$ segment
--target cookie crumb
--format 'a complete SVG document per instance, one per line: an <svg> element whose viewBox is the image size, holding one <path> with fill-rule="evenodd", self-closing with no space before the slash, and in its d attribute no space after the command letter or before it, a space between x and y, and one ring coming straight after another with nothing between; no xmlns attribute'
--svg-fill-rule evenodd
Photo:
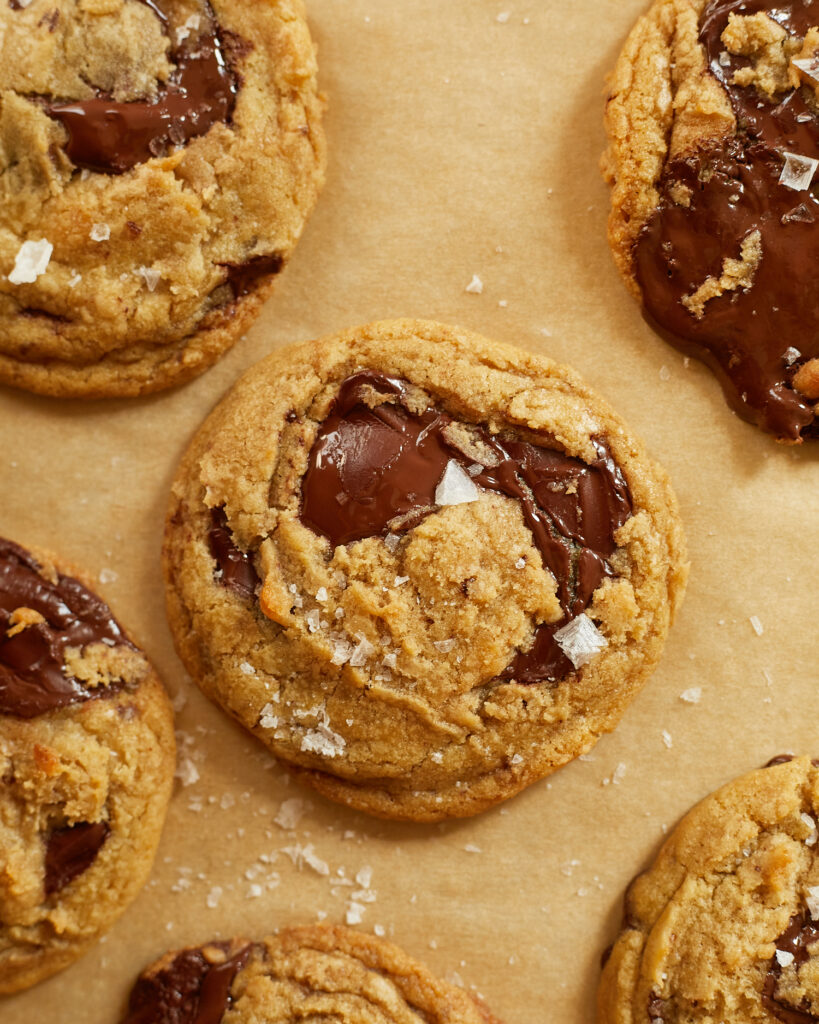
<svg viewBox="0 0 819 1024"><path fill-rule="evenodd" d="M32 283L40 276L46 272L53 250L53 245L45 239L37 241L27 241L22 244L16 256L14 266L8 277L10 284L16 284Z"/></svg>

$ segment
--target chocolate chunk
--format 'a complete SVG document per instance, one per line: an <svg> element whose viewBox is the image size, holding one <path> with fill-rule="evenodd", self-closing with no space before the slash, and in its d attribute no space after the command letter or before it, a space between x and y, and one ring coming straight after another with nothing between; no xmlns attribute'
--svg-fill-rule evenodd
<svg viewBox="0 0 819 1024"><path fill-rule="evenodd" d="M45 895L49 896L59 892L72 881L90 867L111 832L107 822L89 823L85 822L54 830L47 839L45 863Z"/></svg>
<svg viewBox="0 0 819 1024"><path fill-rule="evenodd" d="M22 548L10 541L0 538L0 713L23 718L32 718L54 709L103 695L111 690L110 686L92 690L68 674L64 664L67 648L83 648L92 643L133 647L105 603L75 579L58 574L56 584L40 576L38 562ZM15 625L11 620L12 614L21 609L28 609L43 618L11 636L7 635Z"/></svg>
<svg viewBox="0 0 819 1024"><path fill-rule="evenodd" d="M631 497L625 479L602 440L594 441L599 456L591 466L564 453L515 439L492 436L480 427L474 433L494 464L480 468L448 439L447 430L455 421L432 406L417 416L406 409L407 383L364 370L346 380L316 438L302 483L301 520L313 531L329 539L333 547L415 525L435 508L435 491L450 460L473 472L474 483L517 500L545 565L558 581L558 595L565 617L559 624L539 626L531 650L518 654L503 676L527 683L563 678L573 667L553 638L555 631L587 607L598 584L611 572L607 559L615 550L614 532L632 515ZM371 409L362 399L373 392L390 398Z"/></svg>
<svg viewBox="0 0 819 1024"><path fill-rule="evenodd" d="M795 1006L782 1002L777 996L777 987L782 968L775 955L770 962L763 989L762 999L763 1007L785 1024L808 1024L819 1019L819 1013L814 1013L811 1003ZM793 964L797 967L807 961L809 957L808 947L819 940L819 923L815 923L807 919L804 914L800 913L793 916L786 931L776 940L776 950L788 953L794 957Z"/></svg>
<svg viewBox="0 0 819 1024"><path fill-rule="evenodd" d="M101 94L94 98L75 102L48 103L45 108L49 115L63 124L70 136L64 150L75 166L103 173L122 173L139 164L206 133L217 122L229 122L234 110L238 88L237 81L223 53L219 27L208 3L208 23L204 30L171 49L170 57L175 67L168 82L160 86L157 98L121 103ZM158 16L167 32L168 20L158 0L141 0Z"/></svg>
<svg viewBox="0 0 819 1024"><path fill-rule="evenodd" d="M801 36L819 21L819 14L804 0L774 5L764 0L710 0L703 13L700 35L711 73L725 88L737 119L737 138L709 144L669 162L659 181L660 204L643 229L634 248L634 264L648 322L671 343L708 364L720 380L728 400L738 414L790 443L819 436L812 403L790 385L800 364L819 356L819 286L811 269L819 258L819 201L816 182L809 191L795 191L779 182L787 152L819 160L819 119L805 89L791 90L775 104L762 97L754 87L733 85L733 74L750 62L730 55L727 65L721 37L731 13L749 15L763 10L790 32ZM705 301L700 316L682 302L710 278L720 279L724 259L740 259L743 243L758 231L761 253L746 285ZM796 360L789 355L790 348L798 351ZM674 201L685 195L684 205Z"/></svg>
<svg viewBox="0 0 819 1024"><path fill-rule="evenodd" d="M278 253L273 254L254 257L245 263L238 265L227 265L228 274L227 281L233 289L236 298L246 295L253 290L260 279L280 272L284 264L284 257Z"/></svg>
<svg viewBox="0 0 819 1024"><path fill-rule="evenodd" d="M248 963L253 947L247 944L229 958L230 943L213 943L207 950L220 950L227 958L221 963L210 963L201 949L182 950L166 967L139 978L132 991L124 1024L219 1024L232 1002L230 991L237 973Z"/></svg>
<svg viewBox="0 0 819 1024"><path fill-rule="evenodd" d="M766 768L775 766L793 761L793 755L785 754L781 755L778 755L770 759L763 767Z"/></svg>
<svg viewBox="0 0 819 1024"><path fill-rule="evenodd" d="M260 582L249 554L240 550L237 546L227 523L227 518L223 507L211 509L211 519L212 525L208 535L210 551L221 572L221 583L245 599L253 597Z"/></svg>

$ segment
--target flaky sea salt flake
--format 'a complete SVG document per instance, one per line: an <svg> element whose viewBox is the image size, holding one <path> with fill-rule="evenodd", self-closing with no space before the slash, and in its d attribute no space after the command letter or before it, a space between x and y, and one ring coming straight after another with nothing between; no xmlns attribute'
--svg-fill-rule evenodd
<svg viewBox="0 0 819 1024"><path fill-rule="evenodd" d="M190 758L184 757L179 760L175 774L175 777L179 778L183 786L186 787L195 784L200 778L199 772L194 763Z"/></svg>
<svg viewBox="0 0 819 1024"><path fill-rule="evenodd" d="M700 702L702 695L702 687L693 687L683 691L680 695L680 699L685 702L695 704Z"/></svg>
<svg viewBox="0 0 819 1024"><path fill-rule="evenodd" d="M809 188L819 164L819 160L785 151L785 163L779 179L781 184L795 191L804 191Z"/></svg>
<svg viewBox="0 0 819 1024"><path fill-rule="evenodd" d="M278 725L278 717L275 713L275 709L271 703L266 703L261 710L259 722L259 726L264 729L275 729Z"/></svg>
<svg viewBox="0 0 819 1024"><path fill-rule="evenodd" d="M353 901L349 905L346 914L346 922L349 926L360 924L363 918L366 908L363 904Z"/></svg>
<svg viewBox="0 0 819 1024"><path fill-rule="evenodd" d="M602 651L608 644L607 640L588 616L582 613L555 633L554 638L565 654L576 668L580 668L588 663Z"/></svg>
<svg viewBox="0 0 819 1024"><path fill-rule="evenodd" d="M819 886L814 886L807 889L808 894L804 899L811 917L814 920L819 920Z"/></svg>
<svg viewBox="0 0 819 1024"><path fill-rule="evenodd" d="M791 64L807 78L811 80L814 84L819 84L819 55L813 55L812 57L806 58L792 59Z"/></svg>
<svg viewBox="0 0 819 1024"><path fill-rule="evenodd" d="M149 292L154 292L161 278L160 272L150 267L144 266L139 266L134 273L142 278Z"/></svg>
<svg viewBox="0 0 819 1024"><path fill-rule="evenodd" d="M292 830L296 828L308 807L307 803L303 800L298 798L294 798L283 801L276 816L273 819L275 823L285 830Z"/></svg>
<svg viewBox="0 0 819 1024"><path fill-rule="evenodd" d="M32 283L45 272L50 261L53 250L52 244L45 239L37 241L27 241L22 244L15 258L15 264L8 278L9 282L14 285Z"/></svg>
<svg viewBox="0 0 819 1024"><path fill-rule="evenodd" d="M472 279L465 288L465 292L472 294L481 294L483 291L483 283L478 275L473 275Z"/></svg>
<svg viewBox="0 0 819 1024"><path fill-rule="evenodd" d="M507 24L511 16L511 12L507 11L503 11L498 13L496 17L496 21L501 24Z"/></svg>
<svg viewBox="0 0 819 1024"><path fill-rule="evenodd" d="M89 236L92 241L99 242L105 241L110 239L110 228L108 224L100 222L93 224Z"/></svg>
<svg viewBox="0 0 819 1024"><path fill-rule="evenodd" d="M775 955L778 964L782 967L786 967L792 964L795 958L794 954L786 951L777 949Z"/></svg>
<svg viewBox="0 0 819 1024"><path fill-rule="evenodd" d="M450 460L436 489L435 496L435 503L440 506L452 506L477 501L479 496L479 490L473 481L455 460Z"/></svg>
<svg viewBox="0 0 819 1024"><path fill-rule="evenodd" d="M374 646L361 634L356 634L356 638L358 642L349 659L349 664L353 667L363 667L375 652Z"/></svg>
<svg viewBox="0 0 819 1024"><path fill-rule="evenodd" d="M673 745L672 735L666 730L662 730L662 736L663 742L667 749L671 749Z"/></svg>
<svg viewBox="0 0 819 1024"><path fill-rule="evenodd" d="M764 632L763 626L759 618L755 615L750 617L749 621L754 631L757 636L762 636Z"/></svg>

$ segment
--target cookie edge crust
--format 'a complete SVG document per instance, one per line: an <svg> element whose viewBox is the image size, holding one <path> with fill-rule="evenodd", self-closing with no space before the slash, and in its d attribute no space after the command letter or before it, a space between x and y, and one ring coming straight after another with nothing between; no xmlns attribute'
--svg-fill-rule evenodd
<svg viewBox="0 0 819 1024"><path fill-rule="evenodd" d="M187 607L174 582L174 550L183 542L176 532L188 528L173 521L186 505L186 498L177 496L177 485L195 476L198 459L243 388L257 380L279 376L282 364L314 366L325 350L346 347L355 342L388 344L392 337L413 338L449 345L457 351L488 362L495 369L511 368L535 380L544 376L557 381L592 408L603 423L612 451L632 488L641 495L640 509L647 512L658 538L663 542L665 572L641 583L640 590L658 589L650 630L642 642L641 657L629 666L629 677L618 689L616 715L594 723L586 741L544 766L542 762L494 768L465 786L433 791L397 790L370 780L358 785L343 777L293 763L265 748L297 777L331 799L380 818L421 822L472 816L512 796L591 748L600 736L615 728L630 701L634 698L661 657L669 626L684 595L688 569L685 541L676 499L665 471L646 455L645 449L603 399L587 386L574 370L528 350L490 340L471 331L426 320L400 319L380 321L279 349L249 370L225 395L194 436L177 470L167 515L163 560L168 618L176 648L186 668L206 695L252 733L240 710L222 700L215 673L209 671L207 650L197 639Z"/></svg>
<svg viewBox="0 0 819 1024"><path fill-rule="evenodd" d="M141 820L145 833L152 833L152 855L141 868L138 860L129 866L127 887L120 891L104 923L88 936L79 936L49 949L39 946L16 962L10 956L9 980L4 965L0 963L0 997L10 996L28 989L69 967L87 953L113 926L135 900L149 879L159 846L173 789L176 758L173 709L167 692L154 665L141 645L128 631L128 635L146 661L148 673L138 686L138 692L144 695L145 720L155 740L156 752L161 761L160 775L163 786L146 794L145 815ZM60 574L74 578L110 607L88 574L71 562L55 556L49 549L16 541L41 564L51 564ZM68 717L71 710L87 702L45 713ZM5 719L14 717L0 715L0 728ZM93 863L87 871L95 869Z"/></svg>
<svg viewBox="0 0 819 1024"><path fill-rule="evenodd" d="M677 889L691 873L705 869L711 861L717 862L726 851L720 850L720 842L730 846L730 838L725 826L725 798L741 796L744 815L758 823L766 818L766 804L771 803L767 816L774 818L778 798L784 786L803 787L812 768L811 757L803 756L784 763L755 769L726 783L697 803L678 822L647 869L636 876L628 886L623 901L623 919L609 956L602 969L597 994L598 1024L640 1024L641 1018L635 1015L632 1003L646 939ZM644 921L636 912L635 890L639 889L656 889L653 919ZM787 783L780 782L780 776L787 776Z"/></svg>

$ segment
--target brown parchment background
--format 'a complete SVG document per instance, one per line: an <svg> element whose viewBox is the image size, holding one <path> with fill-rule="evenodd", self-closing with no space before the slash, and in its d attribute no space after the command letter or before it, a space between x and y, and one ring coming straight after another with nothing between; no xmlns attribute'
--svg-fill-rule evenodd
<svg viewBox="0 0 819 1024"><path fill-rule="evenodd" d="M265 855L297 842L349 877L370 864L378 900L368 905L361 927L383 926L389 936L444 975L454 971L479 989L506 1024L591 1022L600 953L615 935L623 888L657 849L665 828L714 787L788 749L819 754L816 627L819 452L782 448L729 413L713 377L653 337L618 279L605 242L606 190L599 177L603 80L644 0L309 0L327 98L330 174L318 208L260 321L221 363L188 387L142 400L70 404L0 389L0 533L53 550L106 581L98 589L156 662L171 692L188 698L177 719L201 778L175 793L151 883L102 944L66 972L25 994L0 1002L1 1024L106 1024L119 1020L128 988L139 969L168 948L238 933L258 938L278 926L317 919L342 920L351 891L280 854L256 882L278 871L279 887L249 899L247 871ZM176 659L164 618L159 549L166 496L178 457L203 417L242 371L278 345L390 316L425 316L450 321L572 363L617 407L673 476L687 527L693 569L688 596L659 669L616 731L592 753L498 809L461 823L417 828L368 820L304 791L195 690ZM293 835L272 822L282 801L298 795L312 804ZM702 702L687 705L679 694L702 686ZM464 292L474 273L484 281L483 295ZM223 889L216 908L206 906L215 886ZM755 614L765 629L760 638L748 622ZM184 868L191 885L174 892ZM619 764L623 778L607 784Z"/></svg>

